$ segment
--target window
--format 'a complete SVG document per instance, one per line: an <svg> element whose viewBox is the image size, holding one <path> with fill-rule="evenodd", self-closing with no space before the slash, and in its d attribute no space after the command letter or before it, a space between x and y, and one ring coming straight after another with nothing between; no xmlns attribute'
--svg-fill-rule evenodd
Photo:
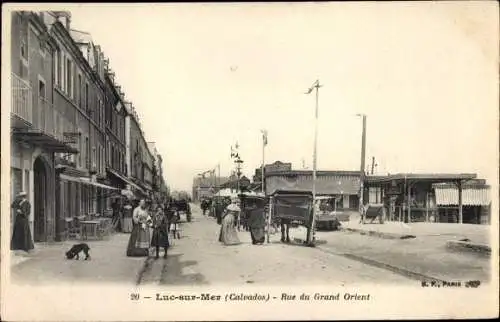
<svg viewBox="0 0 500 322"><path fill-rule="evenodd" d="M89 105L89 86L87 82L85 85L85 104L84 106L86 111L88 111Z"/></svg>
<svg viewBox="0 0 500 322"><path fill-rule="evenodd" d="M90 158L89 160L90 153L89 140L87 136L85 139L85 167L88 168L90 164Z"/></svg>
<svg viewBox="0 0 500 322"><path fill-rule="evenodd" d="M73 91L72 82L73 80L72 75L73 70L72 63L70 59L67 59L66 78L66 92L72 99L73 97Z"/></svg>
<svg viewBox="0 0 500 322"><path fill-rule="evenodd" d="M59 63L60 59L60 52L57 50L54 55L54 77L55 85L58 86L60 85L60 73L59 75L60 69Z"/></svg>
<svg viewBox="0 0 500 322"><path fill-rule="evenodd" d="M81 107L82 105L81 91L82 85L82 78L81 74L78 74L78 80L76 90L76 99L75 97L78 106Z"/></svg>
<svg viewBox="0 0 500 322"><path fill-rule="evenodd" d="M94 145L92 153L92 167L96 167L96 149Z"/></svg>
<svg viewBox="0 0 500 322"><path fill-rule="evenodd" d="M28 50L27 43L23 40L22 42L21 40L20 51L20 63L19 76L24 79L28 79L29 77L28 72L29 74L28 61Z"/></svg>
<svg viewBox="0 0 500 322"><path fill-rule="evenodd" d="M78 166L81 167L82 167L82 161L83 145L83 141L81 135L79 138L79 145L78 162Z"/></svg>
<svg viewBox="0 0 500 322"><path fill-rule="evenodd" d="M44 99L46 98L46 91L45 84L44 80L40 79L39 80L39 98Z"/></svg>

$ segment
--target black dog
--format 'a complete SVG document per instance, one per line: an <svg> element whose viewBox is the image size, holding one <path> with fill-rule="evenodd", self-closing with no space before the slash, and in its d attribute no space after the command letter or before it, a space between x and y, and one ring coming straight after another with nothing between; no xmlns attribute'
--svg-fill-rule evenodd
<svg viewBox="0 0 500 322"><path fill-rule="evenodd" d="M90 248L86 243L82 243L80 244L75 244L66 254L67 259L72 259L76 257L76 260L79 260L79 253L83 251L86 257L85 256L85 260L91 259L90 258L89 252Z"/></svg>

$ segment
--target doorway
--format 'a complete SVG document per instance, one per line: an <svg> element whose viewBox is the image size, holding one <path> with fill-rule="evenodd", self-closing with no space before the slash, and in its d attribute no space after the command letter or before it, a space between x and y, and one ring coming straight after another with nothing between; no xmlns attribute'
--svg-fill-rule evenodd
<svg viewBox="0 0 500 322"><path fill-rule="evenodd" d="M33 211L34 215L34 221L33 234L34 242L42 242L46 241L46 221L47 199L47 172L45 164L41 157L37 157L34 163L34 207Z"/></svg>

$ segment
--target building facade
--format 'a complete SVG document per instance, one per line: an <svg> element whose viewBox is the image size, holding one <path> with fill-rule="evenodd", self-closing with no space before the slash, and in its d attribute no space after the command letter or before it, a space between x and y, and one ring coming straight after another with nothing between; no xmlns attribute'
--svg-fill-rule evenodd
<svg viewBox="0 0 500 322"><path fill-rule="evenodd" d="M124 189L134 186L139 190L150 190L155 180L154 158L147 146L144 134L131 103L127 103L120 87L115 84L114 75L100 46L94 44L90 34L73 29L71 25L71 13L64 11L18 11L12 13L11 28L11 67L11 201L21 191L26 191L33 210L29 220L34 242L58 241L67 238L68 224L75 218L85 218L105 215L111 208L110 199L122 195ZM130 180L128 176L135 178L142 187ZM15 218L12 212L11 217L11 229Z"/></svg>
<svg viewBox="0 0 500 322"><path fill-rule="evenodd" d="M148 147L140 124L138 115L131 102L125 102L125 107L127 110L127 115L125 119L126 154L127 164L127 171L129 178L133 184L133 190L139 198L144 197L149 197L152 190L152 169L153 159Z"/></svg>
<svg viewBox="0 0 500 322"><path fill-rule="evenodd" d="M12 100L11 113L11 193L12 201L21 190L25 191L32 206L32 211L29 220L34 242L52 241L57 239L58 227L55 198L56 189L56 156L63 155L73 159L78 151L75 146L67 142L67 138L76 131L76 121L69 117L60 102L54 83L56 66L55 56L58 51L58 45L51 36L51 30L44 23L44 14L25 12L12 12L11 37L11 96ZM16 216L12 212L11 227Z"/></svg>

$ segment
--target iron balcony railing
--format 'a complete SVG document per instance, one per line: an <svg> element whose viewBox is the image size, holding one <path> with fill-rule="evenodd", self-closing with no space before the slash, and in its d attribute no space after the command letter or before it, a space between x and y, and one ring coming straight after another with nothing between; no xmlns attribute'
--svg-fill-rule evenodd
<svg viewBox="0 0 500 322"><path fill-rule="evenodd" d="M70 133L75 132L75 124L66 117L61 112L54 108L53 104L42 97L38 97L38 105L36 111L36 116L33 128L42 132L43 133L48 134L65 143L66 139L64 133Z"/></svg>
<svg viewBox="0 0 500 322"><path fill-rule="evenodd" d="M33 100L32 89L28 82L24 80L15 74L11 72L12 78L12 106L11 113L22 119L28 123L32 125L33 113L32 104Z"/></svg>

